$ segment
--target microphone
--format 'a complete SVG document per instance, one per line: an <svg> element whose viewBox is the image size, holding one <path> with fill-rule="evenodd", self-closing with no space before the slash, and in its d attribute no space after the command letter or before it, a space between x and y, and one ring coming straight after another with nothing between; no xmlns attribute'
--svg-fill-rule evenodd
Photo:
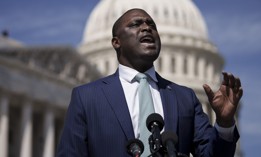
<svg viewBox="0 0 261 157"><path fill-rule="evenodd" d="M128 154L132 155L132 157L140 157L144 150L144 146L142 142L143 141L141 141L138 139L132 139L128 141L126 146Z"/></svg>
<svg viewBox="0 0 261 157"><path fill-rule="evenodd" d="M157 128L161 131L162 130L164 125L164 121L161 115L157 113L153 113L149 115L146 121L146 125L149 131L152 132L153 132L155 128Z"/></svg>
<svg viewBox="0 0 261 157"><path fill-rule="evenodd" d="M158 151L159 151L162 146L161 144L161 140L160 131L163 129L164 123L163 119L161 115L156 113L153 113L149 115L146 121L146 125L148 129L152 134L149 139L150 147L151 152L154 153Z"/></svg>
<svg viewBox="0 0 261 157"><path fill-rule="evenodd" d="M167 151L169 157L177 157L177 154L175 146L178 141L178 137L177 136L174 132L170 131L164 131L161 136L162 138L162 142Z"/></svg>

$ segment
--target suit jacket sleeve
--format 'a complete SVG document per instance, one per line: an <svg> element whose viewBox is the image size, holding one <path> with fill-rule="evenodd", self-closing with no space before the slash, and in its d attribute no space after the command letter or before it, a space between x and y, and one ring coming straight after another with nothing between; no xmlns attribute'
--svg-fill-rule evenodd
<svg viewBox="0 0 261 157"><path fill-rule="evenodd" d="M195 106L195 110L194 131L194 139L193 144L194 142L194 147L193 154L195 154L195 156L214 157L233 157L235 152L236 145L237 139L238 141L239 135L237 129L236 130L235 128L233 141L229 142L225 140L224 140L220 137L219 136L217 131L214 127L209 124L209 119L207 115L203 112L202 107L202 106L197 98L193 91L193 99Z"/></svg>
<svg viewBox="0 0 261 157"><path fill-rule="evenodd" d="M87 142L87 123L85 117L84 118L85 113L81 100L79 96L77 88L74 88L72 92L71 101L68 108L64 126L63 132L61 136L60 143L57 150L57 157L88 157Z"/></svg>

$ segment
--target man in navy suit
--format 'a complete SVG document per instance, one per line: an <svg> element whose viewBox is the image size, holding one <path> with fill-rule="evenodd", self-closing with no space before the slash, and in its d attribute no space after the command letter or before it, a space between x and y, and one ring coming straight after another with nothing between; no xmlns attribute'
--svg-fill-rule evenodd
<svg viewBox="0 0 261 157"><path fill-rule="evenodd" d="M74 88L66 117L63 131L57 153L57 157L125 157L129 156L126 150L126 142L131 139L139 138L140 134L138 123L139 113L139 104L137 94L138 82L133 79L139 73L144 73L150 77L149 83L152 95L155 112L161 114L165 123L164 130L174 131L178 136L177 151L187 155L192 154L198 157L230 157L234 156L236 144L239 137L235 124L234 117L239 101L242 96L243 92L239 78L234 77L232 74L223 72L223 81L218 91L213 92L207 84L203 85L211 106L216 114L216 122L215 126L210 125L207 115L203 112L202 107L194 92L189 88L178 85L163 78L155 72L153 62L158 58L161 47L161 43L156 25L151 17L144 10L138 9L131 9L122 15L115 23L113 27L113 33L112 44L116 52L119 63L119 67L116 72L112 75L84 85ZM146 148L149 144L144 143Z"/></svg>

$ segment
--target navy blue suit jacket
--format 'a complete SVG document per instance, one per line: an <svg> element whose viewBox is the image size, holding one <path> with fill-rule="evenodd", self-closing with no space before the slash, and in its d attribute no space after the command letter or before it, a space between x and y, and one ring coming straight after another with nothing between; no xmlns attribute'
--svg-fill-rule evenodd
<svg viewBox="0 0 261 157"><path fill-rule="evenodd" d="M124 94L119 78L118 71L112 75L82 86L74 88L72 92L71 102L70 102L65 120L64 128L57 151L57 157L128 157L125 146L127 141L135 138L131 120ZM164 79L157 74L159 91L162 99L163 108L164 112L165 130L169 130L173 131L178 135L179 141L177 147L178 152L189 155L190 152L196 156L211 157L209 156L224 157L232 157L235 151L236 143L239 136L235 128L234 139L232 142L226 142L219 137L215 128L210 125L208 117L203 111L200 103L192 90L186 87L180 86Z"/></svg>

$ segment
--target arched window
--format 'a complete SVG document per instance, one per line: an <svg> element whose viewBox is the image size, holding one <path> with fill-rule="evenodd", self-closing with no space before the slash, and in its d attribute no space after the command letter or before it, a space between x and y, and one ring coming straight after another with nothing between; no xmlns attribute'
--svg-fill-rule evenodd
<svg viewBox="0 0 261 157"><path fill-rule="evenodd" d="M188 72L188 61L187 56L184 57L183 70L184 74L187 74Z"/></svg>
<svg viewBox="0 0 261 157"><path fill-rule="evenodd" d="M153 11L155 16L156 18L158 15L158 9L156 8L155 7Z"/></svg>
<svg viewBox="0 0 261 157"><path fill-rule="evenodd" d="M164 16L167 17L169 16L169 13L167 8L164 8Z"/></svg>
<svg viewBox="0 0 261 157"><path fill-rule="evenodd" d="M176 71L176 60L173 56L171 59L171 73L175 73Z"/></svg>
<svg viewBox="0 0 261 157"><path fill-rule="evenodd" d="M179 24L179 14L177 10L175 8L174 13L174 15L175 23Z"/></svg>
<svg viewBox="0 0 261 157"><path fill-rule="evenodd" d="M194 68L194 72L195 76L198 76L199 74L199 63L198 65L199 61L199 58L197 57L196 56Z"/></svg>
<svg viewBox="0 0 261 157"><path fill-rule="evenodd" d="M183 24L186 28L187 24L187 16L185 12L182 12L182 16L183 20L182 19L183 22Z"/></svg>

